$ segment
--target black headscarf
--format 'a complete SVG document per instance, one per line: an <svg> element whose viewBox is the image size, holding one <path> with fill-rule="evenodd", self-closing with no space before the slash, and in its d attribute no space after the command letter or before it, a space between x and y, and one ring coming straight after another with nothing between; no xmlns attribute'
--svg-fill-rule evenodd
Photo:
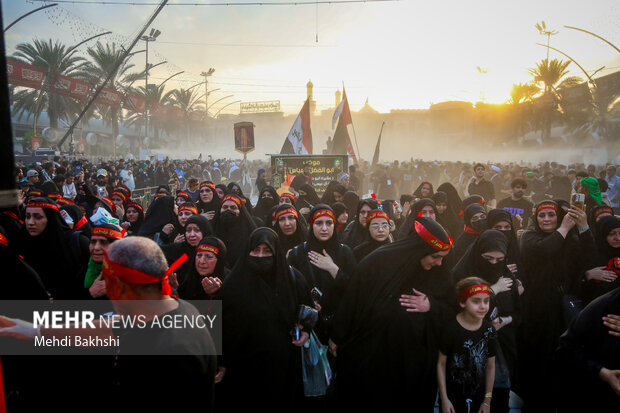
<svg viewBox="0 0 620 413"><path fill-rule="evenodd" d="M252 214L262 220L266 223L271 219L270 215L273 207L278 205L279 201L279 196L276 191L272 186L266 186L259 192L258 200L256 205L253 209ZM272 197L263 197L263 194L267 192Z"/></svg>
<svg viewBox="0 0 620 413"><path fill-rule="evenodd" d="M63 220L58 210L53 208L42 208L47 218L47 224L42 233L34 237L29 234L25 225L22 229L21 241L17 246L18 252L23 258L39 275L43 283L54 299L87 299L91 297L83 287L83 276L90 256L88 246L89 240L84 234L75 234ZM49 198L35 198L30 202L53 204Z"/></svg>
<svg viewBox="0 0 620 413"><path fill-rule="evenodd" d="M358 262L360 261L372 252L378 248L391 243L391 240L389 236L383 241L378 241L372 238L370 231L370 225L368 224L365 229L368 233L368 240L361 244L356 247L353 251L355 257ZM375 213L384 211L378 210L369 211L369 216ZM388 224L389 222L389 216L388 219Z"/></svg>
<svg viewBox="0 0 620 413"><path fill-rule="evenodd" d="M337 232L340 232L345 228L346 224L341 224L338 222L338 218L344 213L349 211L347 207L344 203L340 202L336 202L331 205L337 220L336 227ZM347 223L350 222L350 216L348 216L347 221Z"/></svg>
<svg viewBox="0 0 620 413"><path fill-rule="evenodd" d="M216 211L215 220L216 224L215 235L224 242L227 248L227 263L230 269L242 255L249 236L257 226L255 222L250 215L244 203L237 197L241 203L239 210L239 216L227 211L224 215L221 210Z"/></svg>
<svg viewBox="0 0 620 413"><path fill-rule="evenodd" d="M490 229L483 232L469 248L457 264L452 271L453 282L455 283L469 276L474 276L482 278L490 284L494 284L501 277L509 274L505 260L501 261L496 264L490 264L486 259L482 258L482 254L495 251L503 253L506 257L509 242L506 236L499 231Z"/></svg>
<svg viewBox="0 0 620 413"><path fill-rule="evenodd" d="M253 208L249 198L246 197L243 193L241 186L235 182L230 182L227 187L227 194L230 194L235 195L243 199L245 199L245 205L247 210L251 213Z"/></svg>
<svg viewBox="0 0 620 413"><path fill-rule="evenodd" d="M378 209L378 203L376 199L371 198L365 199L359 202L357 206L356 212L354 220L350 222L342 233L342 242L353 249L367 240L367 232L364 226L359 221L359 216L361 208L365 205L369 206L371 210Z"/></svg>
<svg viewBox="0 0 620 413"><path fill-rule="evenodd" d="M274 228L280 239L284 251L286 252L297 245L307 240L308 234L308 230L306 226L305 221L302 223L299 218L299 214L292 205L284 204L279 206L278 206L275 212L277 217L279 213L288 209L292 209L296 211L298 215L295 219L297 221L296 230L294 234L290 235L285 235L282 231L278 222L276 221Z"/></svg>
<svg viewBox="0 0 620 413"><path fill-rule="evenodd" d="M174 212L174 197L167 195L165 195L153 200L153 201L147 210L144 222L140 228L138 235L153 238L166 224L176 222L177 218Z"/></svg>
<svg viewBox="0 0 620 413"><path fill-rule="evenodd" d="M507 238L509 242L508 247L508 251L506 255L506 264L517 264L519 270L520 269L521 260L518 242L511 215L507 210L499 209L492 209L487 215L487 224L489 229L492 229L494 225L500 222L507 222L511 224L511 229L506 231L501 231Z"/></svg>
<svg viewBox="0 0 620 413"><path fill-rule="evenodd" d="M475 225L476 229L472 228L472 224L471 220L474 215L478 213L482 213L486 214L486 210L482 205L475 203L468 205L465 209L463 216L464 218L464 231L455 242L453 254L453 259L457 262L465 253L471 244L475 241L482 231L488 228L488 227L485 221L481 221L481 224Z"/></svg>
<svg viewBox="0 0 620 413"><path fill-rule="evenodd" d="M461 204L461 211L463 211L464 212L467 207L472 204L476 204L480 205L484 207L484 206L486 202L482 196L475 194L463 199L463 200Z"/></svg>
<svg viewBox="0 0 620 413"><path fill-rule="evenodd" d="M322 204L330 205L337 201L336 200L333 192L337 192L343 195L346 193L346 188L341 184L337 181L331 181L328 185L321 199Z"/></svg>
<svg viewBox="0 0 620 413"><path fill-rule="evenodd" d="M213 298L206 294L202 286L201 282L204 277L199 274L196 268L195 261L196 254L190 264L190 267L183 280L179 282L178 294L180 299L189 300L200 300ZM196 248L197 252L201 246L207 246L215 248L218 252L216 265L212 274L208 275L210 277L216 277L224 281L229 272L226 268L226 247L222 241L215 237L211 236L205 236L200 242Z"/></svg>
<svg viewBox="0 0 620 413"><path fill-rule="evenodd" d="M436 215L436 219L448 232L452 237L457 237L460 233L460 220L458 216L458 212L455 212L455 210L450 204L448 196L445 192L441 191L436 191L431 198L437 206L440 203L446 203L447 207L443 214L437 213Z"/></svg>
<svg viewBox="0 0 620 413"><path fill-rule="evenodd" d="M449 182L444 182L437 188L437 192L443 192L447 194L448 200L448 206L458 217L460 210L462 203L462 201L455 187Z"/></svg>
<svg viewBox="0 0 620 413"><path fill-rule="evenodd" d="M585 283L583 292L586 303L620 286L620 248L613 248L607 241L607 237L611 231L620 227L620 218L613 216L602 216L595 225L595 239L597 250L592 262L588 267L591 269L597 267L605 267L607 270L615 272L619 277L612 282L604 282L589 280Z"/></svg>
<svg viewBox="0 0 620 413"><path fill-rule="evenodd" d="M359 195L353 191L346 191L343 197L343 202L346 206L349 213L349 215L347 223L353 221L354 217L352 212L356 210L358 206L360 199Z"/></svg>
<svg viewBox="0 0 620 413"><path fill-rule="evenodd" d="M124 221L128 221L126 214L128 208L134 208L138 213L138 220L134 223L130 223L130 226L128 230L131 233L128 235L137 235L139 232L142 225L144 221L144 212L142 207L139 203L129 202L125 210L125 215L123 218Z"/></svg>
<svg viewBox="0 0 620 413"><path fill-rule="evenodd" d="M92 228L92 226L89 220L85 216L81 209L77 205L70 204L66 205L62 205L59 209L65 211L69 214L72 219L74 223L73 230L76 231L81 231L85 236L90 237Z"/></svg>
<svg viewBox="0 0 620 413"><path fill-rule="evenodd" d="M206 189L212 192L213 196L211 201L208 203L204 203L201 199L199 194L197 203L196 204L199 213L203 213L213 211L218 211L220 207L220 203L221 201L218 195L216 190L215 190L209 186L205 185L204 181L200 186L199 190ZM212 182L208 181L210 184L214 184Z"/></svg>
<svg viewBox="0 0 620 413"><path fill-rule="evenodd" d="M413 193L414 198L427 198L431 197L434 193L433 186L429 181L423 181L417 188ZM421 189L423 185L429 185L430 187L430 194L426 196L421 195Z"/></svg>
<svg viewBox="0 0 620 413"><path fill-rule="evenodd" d="M300 195L298 199L295 202L295 206L299 209L306 207L311 209L315 205L319 204L321 201L317 194L315 190L311 185L306 183L300 186L299 190L304 191L307 195Z"/></svg>
<svg viewBox="0 0 620 413"><path fill-rule="evenodd" d="M413 203L403 224L399 229L397 239L402 239L407 237L413 230L414 223L415 219L422 216L422 209L427 206L431 206L433 209L436 217L438 216L438 212L434 201L428 198L423 198ZM435 218L436 222L438 220Z"/></svg>

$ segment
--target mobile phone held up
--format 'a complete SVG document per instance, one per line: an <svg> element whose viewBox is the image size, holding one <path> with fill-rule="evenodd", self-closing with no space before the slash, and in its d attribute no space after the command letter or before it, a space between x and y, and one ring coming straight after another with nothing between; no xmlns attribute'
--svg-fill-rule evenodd
<svg viewBox="0 0 620 413"><path fill-rule="evenodd" d="M576 193L571 196L571 205L573 205L576 207L582 209L580 210L585 210L585 194L580 193Z"/></svg>

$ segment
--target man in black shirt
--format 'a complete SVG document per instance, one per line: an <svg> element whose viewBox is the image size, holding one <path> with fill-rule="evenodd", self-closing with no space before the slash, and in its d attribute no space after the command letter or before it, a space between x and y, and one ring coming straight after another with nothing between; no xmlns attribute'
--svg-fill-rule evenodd
<svg viewBox="0 0 620 413"><path fill-rule="evenodd" d="M479 163L474 166L474 175L471 182L468 186L469 195L479 195L483 197L490 209L491 208L495 208L496 203L495 190L493 184L489 181L484 178L485 170L486 169L484 165Z"/></svg>
<svg viewBox="0 0 620 413"><path fill-rule="evenodd" d="M520 178L516 178L511 183L512 195L500 201L497 206L498 209L503 209L509 211L514 218L515 216L515 223L519 224L516 230L527 228L530 217L532 213L533 203L523 197L527 184L525 180Z"/></svg>

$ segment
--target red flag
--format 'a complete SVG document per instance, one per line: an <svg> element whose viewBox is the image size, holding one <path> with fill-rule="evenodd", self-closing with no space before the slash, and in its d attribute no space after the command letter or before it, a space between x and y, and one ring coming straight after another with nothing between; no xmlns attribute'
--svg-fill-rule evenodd
<svg viewBox="0 0 620 413"><path fill-rule="evenodd" d="M123 102L123 108L129 110L140 113L144 113L146 106L146 99L131 95L127 95Z"/></svg>
<svg viewBox="0 0 620 413"><path fill-rule="evenodd" d="M10 59L6 59L7 66L8 82L12 84L36 89L40 89L45 75L45 69L38 67L29 65Z"/></svg>
<svg viewBox="0 0 620 413"><path fill-rule="evenodd" d="M82 101L86 100L91 87L89 83L77 80L54 72L49 91L51 93L60 95L76 99Z"/></svg>
<svg viewBox="0 0 620 413"><path fill-rule="evenodd" d="M355 164L359 163L358 162L348 131L347 126L352 124L352 118L346 94L343 87L343 98L340 104L336 109L333 119L338 118L338 124L333 139L331 154L342 154L346 153L352 156Z"/></svg>
<svg viewBox="0 0 620 413"><path fill-rule="evenodd" d="M106 88L103 88L95 100L95 103L107 105L113 107L119 107L121 102L121 94L115 90Z"/></svg>

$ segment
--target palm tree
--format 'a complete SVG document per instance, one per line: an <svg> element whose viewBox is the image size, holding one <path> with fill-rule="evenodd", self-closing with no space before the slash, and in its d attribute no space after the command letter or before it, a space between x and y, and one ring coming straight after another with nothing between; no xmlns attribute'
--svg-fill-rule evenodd
<svg viewBox="0 0 620 413"><path fill-rule="evenodd" d="M529 73L533 76L535 83L542 84L543 90L541 98L541 102L545 102L545 106L540 109L542 113L543 133L543 139L549 138L553 116L559 113L557 109L561 99L561 95L558 91L558 86L562 85L562 87L569 84L573 84L581 79L577 77L564 77L570 72L566 69L570 65L571 61L564 61L556 59L550 60L544 59L533 68L529 69Z"/></svg>
<svg viewBox="0 0 620 413"><path fill-rule="evenodd" d="M106 78L123 57L124 51L121 49L117 49L115 42L110 45L98 42L95 46L87 49L87 53L90 57L92 61L87 64L87 79L92 84L97 85ZM108 82L107 87L116 90L120 92L126 87L137 79L144 78L144 72L127 73L135 66L126 61L122 62ZM111 125L113 140L119 133L119 117L123 114L119 107L114 107L106 105L97 105L97 110L101 117L107 125Z"/></svg>
<svg viewBox="0 0 620 413"><path fill-rule="evenodd" d="M531 106L533 101L533 97L540 92L540 88L534 84L530 83L515 83L512 87L509 100L512 122L512 137L514 138L520 136L525 132L526 126L526 112L531 111Z"/></svg>
<svg viewBox="0 0 620 413"><path fill-rule="evenodd" d="M182 89L174 89L171 94L170 100L173 105L184 110L185 114L185 118L183 122L185 124L186 140L189 144L190 136L190 125L189 116L191 111L198 110L204 111L203 101L199 100L204 96L197 96L198 94L197 90L187 89L180 88Z"/></svg>
<svg viewBox="0 0 620 413"><path fill-rule="evenodd" d="M50 127L57 128L60 119L68 120L78 107L75 100L48 92L54 73L74 77L79 77L84 74L83 70L87 62L84 58L75 55L76 49L67 47L59 42L45 41L33 39L32 43L21 43L16 46L17 51L12 56L15 60L45 69L47 74L40 90L30 89L20 90L14 93L13 109L20 119L26 113L34 114L33 128L36 134L37 120L45 107L50 120Z"/></svg>
<svg viewBox="0 0 620 413"><path fill-rule="evenodd" d="M166 104L170 102L170 97L173 91L164 92L166 86L162 85L146 88L142 86L134 89L130 89L130 93L146 100L146 107L151 108L156 104ZM153 128L155 141L159 138L159 134L161 130L165 131L168 135L171 129L170 123L161 118L154 116L149 121L149 125ZM145 126L145 114L137 113L134 112L124 120L127 127L133 127L138 130ZM149 131L144 131L147 136Z"/></svg>

